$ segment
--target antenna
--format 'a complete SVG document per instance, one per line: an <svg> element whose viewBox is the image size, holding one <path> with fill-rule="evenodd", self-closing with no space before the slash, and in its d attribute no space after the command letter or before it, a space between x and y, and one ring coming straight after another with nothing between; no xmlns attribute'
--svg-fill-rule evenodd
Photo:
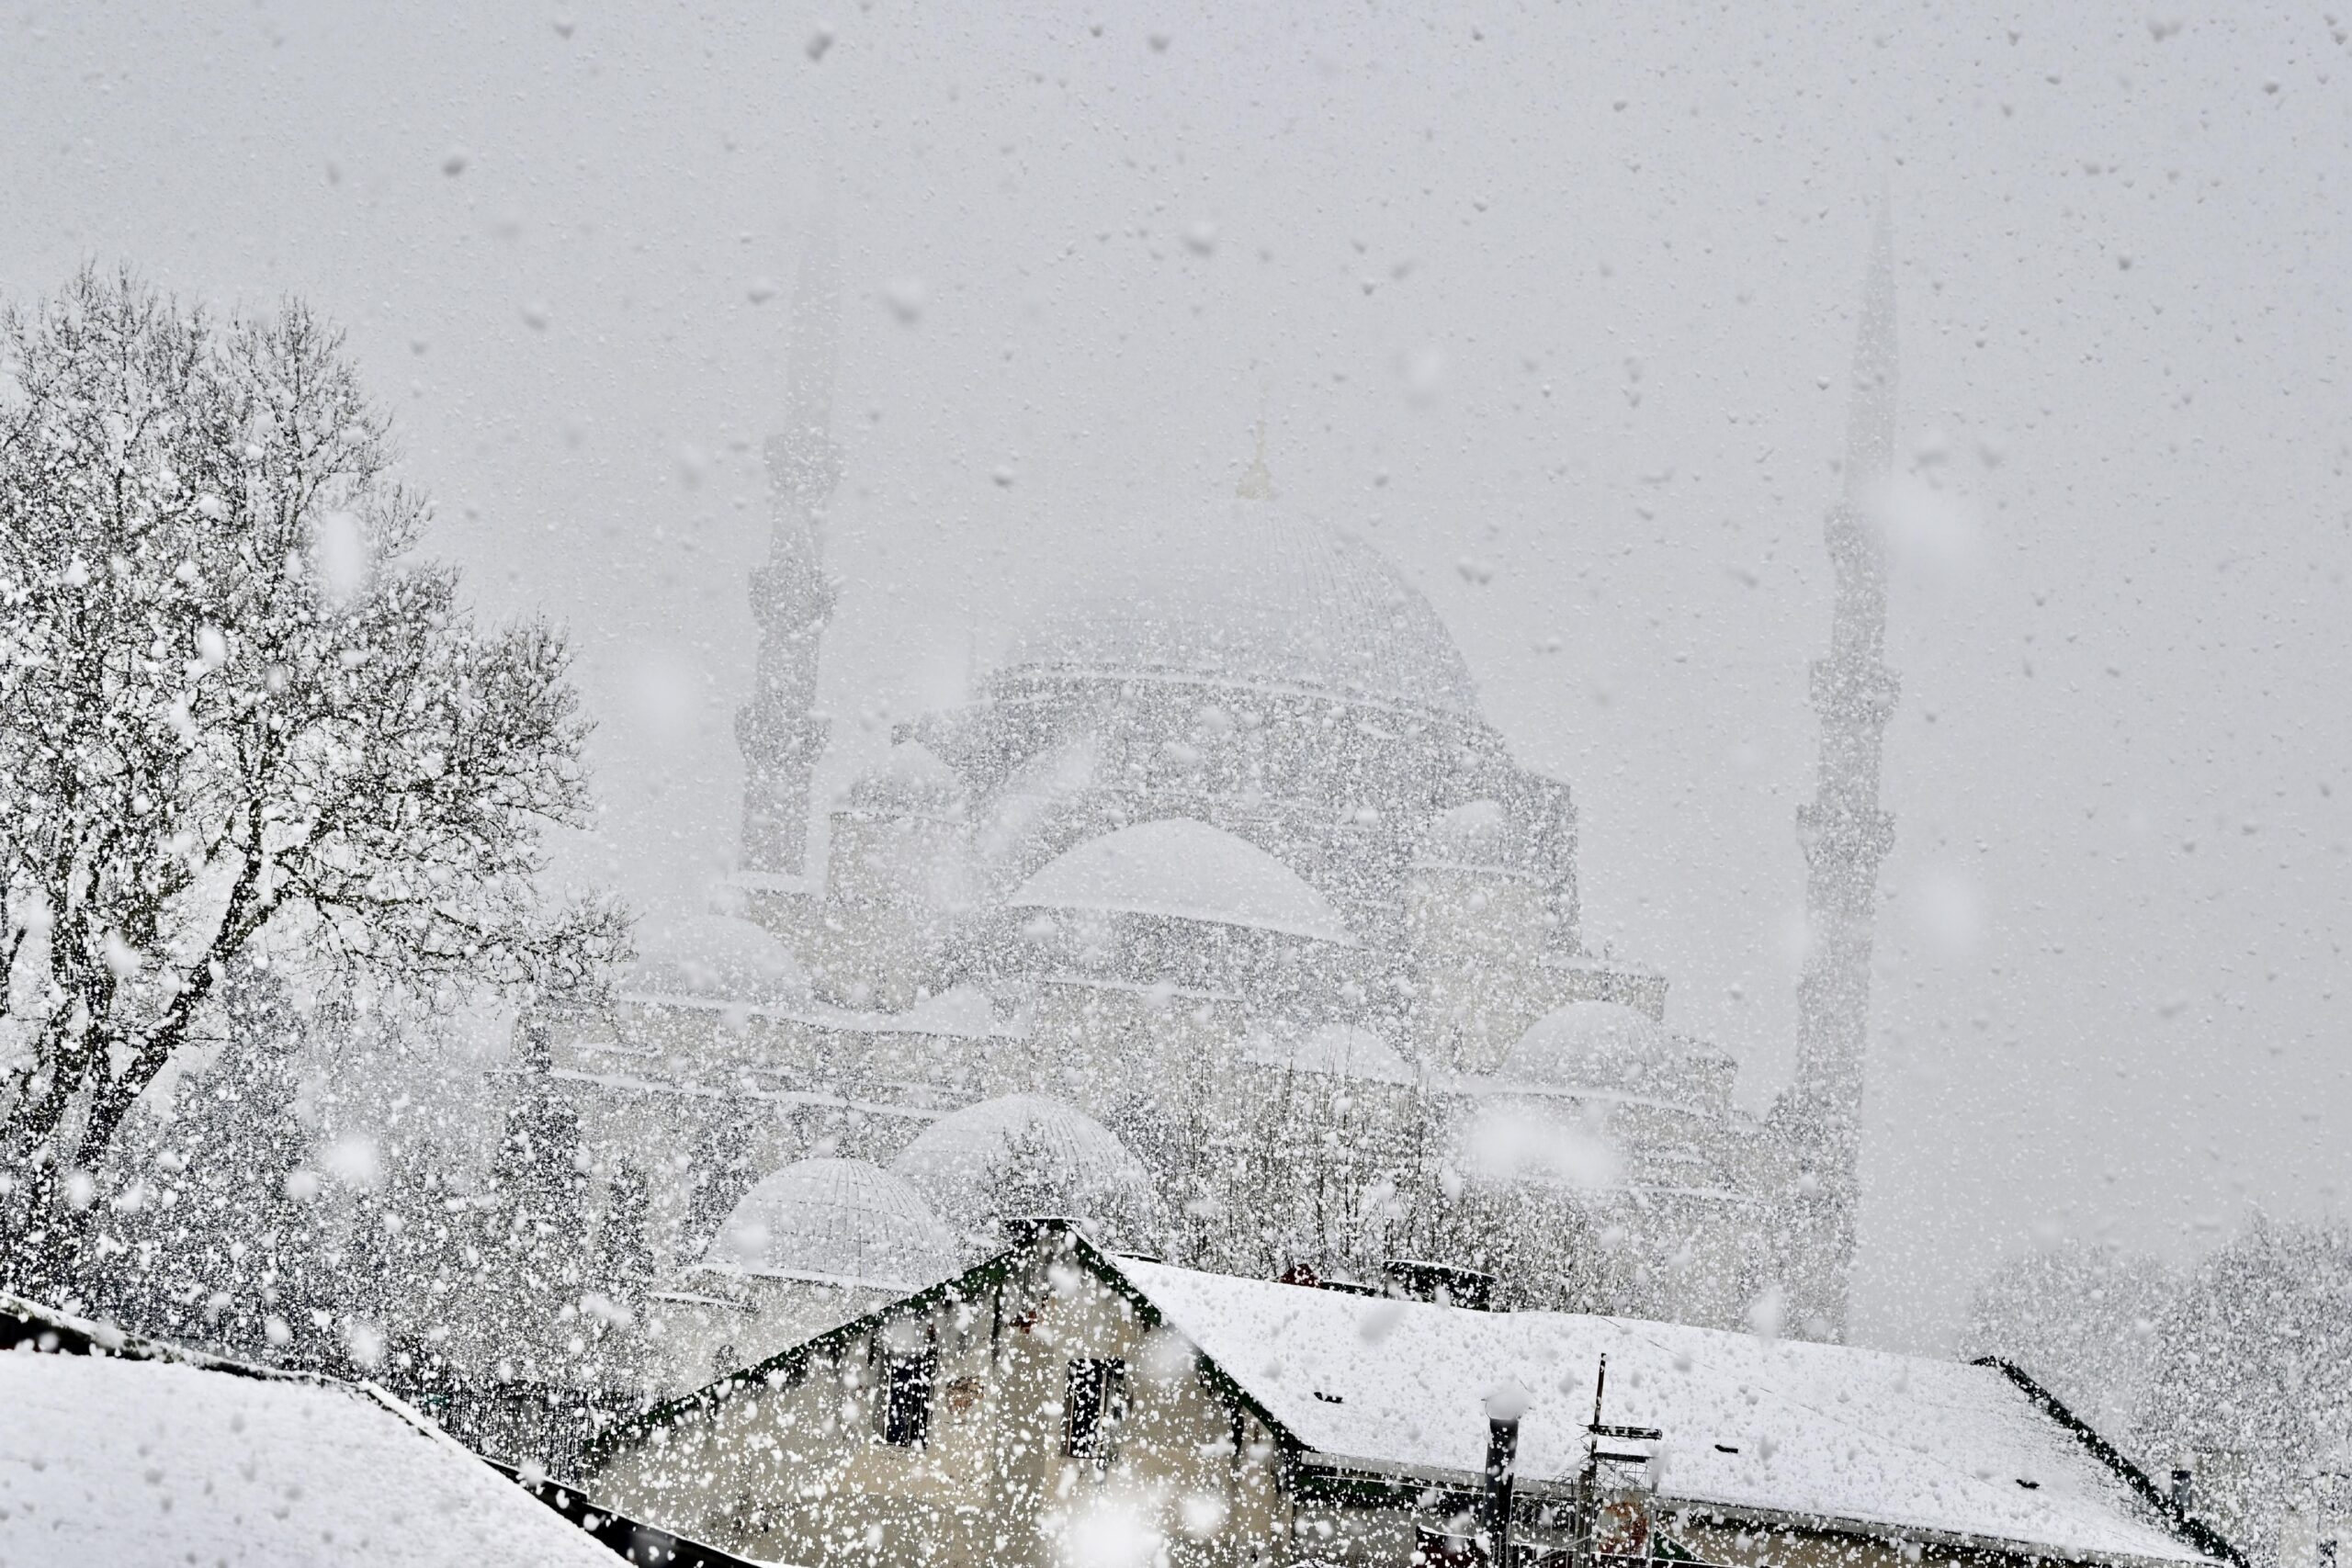
<svg viewBox="0 0 2352 1568"><path fill-rule="evenodd" d="M1600 1355L1596 1381L1592 1420L1587 1427L1586 1456L1577 1483L1569 1558L1573 1568L1592 1568L1602 1560L1653 1557L1656 1536L1651 1501L1645 1489L1611 1503L1610 1531L1603 1539L1600 1483L1602 1464L1636 1464L1647 1472L1653 1454L1606 1450L1600 1446L1602 1438L1655 1443L1663 1439L1661 1428L1607 1423L1602 1419L1609 1357Z"/></svg>

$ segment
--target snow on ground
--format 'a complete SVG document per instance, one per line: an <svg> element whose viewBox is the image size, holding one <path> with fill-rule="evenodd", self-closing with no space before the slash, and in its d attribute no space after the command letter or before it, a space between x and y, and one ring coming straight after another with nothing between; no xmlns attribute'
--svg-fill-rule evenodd
<svg viewBox="0 0 2352 1568"><path fill-rule="evenodd" d="M422 1428L357 1389L307 1380L244 1376L164 1361L0 1352L0 1568L74 1564L153 1568L314 1568L315 1564L397 1562L415 1568L614 1568L620 1560L447 1438Z"/></svg>
<svg viewBox="0 0 2352 1568"><path fill-rule="evenodd" d="M1121 1258L1114 1262L1173 1326L1244 1385L1302 1441L1323 1455L1382 1467L1477 1472L1487 1439L1484 1396L1511 1380L1533 1397L1522 1428L1520 1475L1533 1480L1572 1478L1580 1462L1600 1356L1609 1359L1604 1421L1664 1430L1656 1483L1661 1500L2004 1540L2077 1554L2195 1562L2202 1556L2146 1520L2129 1489L1995 1368L1665 1324L1554 1313L1486 1313L1204 1274Z"/></svg>

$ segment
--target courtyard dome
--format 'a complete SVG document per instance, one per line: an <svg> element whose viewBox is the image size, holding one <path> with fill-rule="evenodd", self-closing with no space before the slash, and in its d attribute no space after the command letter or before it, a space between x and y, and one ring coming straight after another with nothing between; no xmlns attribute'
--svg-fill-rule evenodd
<svg viewBox="0 0 2352 1568"><path fill-rule="evenodd" d="M1665 1028L1644 1012L1621 1003L1581 999L1561 1006L1529 1027L1506 1055L1496 1077L1509 1082L1540 1088L1622 1089L1641 1092L1657 1088L1670 1074L1679 1050Z"/></svg>
<svg viewBox="0 0 2352 1568"><path fill-rule="evenodd" d="M1072 848L1037 871L1005 901L1012 907L1107 912L1173 918L1265 931L1346 945L1356 942L1328 900L1281 862L1234 835L1192 818L1171 818L1121 829Z"/></svg>
<svg viewBox="0 0 2352 1568"><path fill-rule="evenodd" d="M962 782L936 754L919 743L909 741L893 745L884 758L858 775L848 790L844 803L849 810L866 816L884 818L916 818L952 820L962 816L967 795Z"/></svg>
<svg viewBox="0 0 2352 1568"><path fill-rule="evenodd" d="M1269 691L1304 691L1458 717L1475 716L1477 698L1468 665L1430 604L1379 552L1363 542L1261 500L1215 506L1165 528L1117 567L1036 619L1012 645L999 666L998 680L1026 674L1191 679Z"/></svg>
<svg viewBox="0 0 2352 1568"><path fill-rule="evenodd" d="M626 971L622 991L655 997L727 1003L781 1004L796 999L807 990L808 973L791 951L768 930L739 915L707 914L649 922L639 934L644 954Z"/></svg>
<svg viewBox="0 0 2352 1568"><path fill-rule="evenodd" d="M1401 1085L1414 1084L1419 1078L1410 1064L1378 1033L1357 1025L1331 1022L1308 1031L1261 1034L1251 1042L1246 1055L1257 1065L1292 1071Z"/></svg>
<svg viewBox="0 0 2352 1568"><path fill-rule="evenodd" d="M1154 1208L1152 1179L1140 1162L1114 1134L1087 1114L1053 1097L1022 1092L978 1102L943 1117L923 1132L892 1162L891 1170L930 1199L951 1225L969 1235L987 1236L1005 1216L1054 1213L1087 1219L1115 1233L1133 1234L1148 1224Z"/></svg>
<svg viewBox="0 0 2352 1568"><path fill-rule="evenodd" d="M704 1254L703 1266L727 1273L909 1291L953 1274L959 1261L955 1240L922 1198L906 1180L864 1161L823 1158L798 1161L763 1178L738 1202Z"/></svg>

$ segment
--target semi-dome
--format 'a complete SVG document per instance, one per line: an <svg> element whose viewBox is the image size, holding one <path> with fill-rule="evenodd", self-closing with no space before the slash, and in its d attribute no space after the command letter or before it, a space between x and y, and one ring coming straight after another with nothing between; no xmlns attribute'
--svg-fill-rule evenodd
<svg viewBox="0 0 2352 1568"><path fill-rule="evenodd" d="M962 816L967 795L963 783L937 755L918 742L903 741L893 745L883 758L859 774L847 791L843 805L852 811L876 818L924 818L951 820Z"/></svg>
<svg viewBox="0 0 2352 1568"><path fill-rule="evenodd" d="M1411 1065L1378 1033L1358 1025L1332 1021L1310 1030L1263 1033L1252 1040L1246 1055L1258 1065L1293 1071L1402 1085L1419 1081Z"/></svg>
<svg viewBox="0 0 2352 1568"><path fill-rule="evenodd" d="M808 972L789 949L768 930L743 917L711 913L650 922L639 931L643 955L629 967L623 980L623 990L648 995L732 1003L777 1004L797 999L807 990Z"/></svg>
<svg viewBox="0 0 2352 1568"><path fill-rule="evenodd" d="M1662 1025L1637 1009L1617 1002L1588 999L1569 1002L1531 1024L1506 1055L1496 1077L1516 1084L1540 1088L1622 1089L1641 1092L1659 1089L1671 1076L1678 1051L1673 1038Z"/></svg>
<svg viewBox="0 0 2352 1568"><path fill-rule="evenodd" d="M763 1178L738 1202L706 1251L702 1266L729 1273L907 1291L951 1275L959 1262L956 1242L921 1194L903 1179L864 1161L821 1157L796 1162Z"/></svg>
<svg viewBox="0 0 2352 1568"><path fill-rule="evenodd" d="M1467 717L1477 711L1475 683L1461 652L1430 603L1377 550L1352 536L1284 512L1270 502L1245 500L1175 524L1103 579L1043 615L1014 641L1001 662L997 679L1036 673L1198 679L1215 682L1329 694L1389 706Z"/></svg>
<svg viewBox="0 0 2352 1568"><path fill-rule="evenodd" d="M1010 907L1093 911L1167 917L1260 930L1345 945L1356 941L1328 900L1283 863L1232 834L1193 818L1170 818L1121 829L1073 847L1035 873L1005 901Z"/></svg>
<svg viewBox="0 0 2352 1568"><path fill-rule="evenodd" d="M1507 808L1497 799L1479 798L1453 807L1432 818L1415 852L1415 863L1419 866L1489 870L1516 868L1524 858L1520 836Z"/></svg>
<svg viewBox="0 0 2352 1568"><path fill-rule="evenodd" d="M1148 1171L1114 1134L1087 1114L1050 1096L1021 1092L978 1102L939 1119L895 1158L890 1170L927 1197L952 1226L969 1235L987 1235L1007 1216L1052 1213L1090 1220L1114 1233L1130 1236L1148 1225L1156 1202Z"/></svg>

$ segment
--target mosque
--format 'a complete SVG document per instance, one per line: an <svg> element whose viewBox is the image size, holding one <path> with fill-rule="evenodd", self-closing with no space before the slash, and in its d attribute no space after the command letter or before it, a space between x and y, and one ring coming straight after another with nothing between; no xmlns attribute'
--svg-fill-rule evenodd
<svg viewBox="0 0 2352 1568"><path fill-rule="evenodd" d="M1885 570L1864 507L1893 451L1892 277L1882 231L1863 310L1845 499L1828 517L1838 619L1812 684L1824 734L1821 792L1802 815L1813 945L1800 989L1799 1078L1763 1118L1735 1104L1735 1059L1672 1026L1665 976L1596 953L1583 940L1572 789L1522 764L1482 714L1470 668L1429 600L1376 551L1272 484L1261 452L1237 490L1022 630L965 704L899 725L888 755L820 814L813 782L829 737L813 705L821 633L833 604L820 542L841 458L829 435L833 293L822 255L803 268L786 429L768 446L775 531L751 594L763 636L756 687L737 724L747 784L740 865L714 912L647 932L612 1013L560 1032L546 1071L576 1114L599 1181L649 1193L656 1274L645 1300L665 1384L687 1388L959 1268L1026 1216L1077 1216L1116 1248L1227 1272L1374 1288L1435 1281L1516 1303L1736 1326L1775 1292L1792 1332L1842 1337L1873 887L1892 828L1877 806L1878 744L1895 689L1881 663Z"/></svg>

